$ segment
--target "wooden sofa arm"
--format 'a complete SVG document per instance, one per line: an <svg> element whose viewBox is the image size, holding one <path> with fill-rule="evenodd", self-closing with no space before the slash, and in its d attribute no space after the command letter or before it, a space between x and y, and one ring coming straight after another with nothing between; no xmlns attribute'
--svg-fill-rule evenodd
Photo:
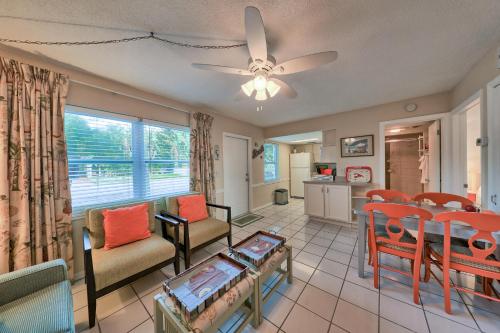
<svg viewBox="0 0 500 333"><path fill-rule="evenodd" d="M216 208L225 209L227 212L227 223L231 224L231 207L229 206L220 205L211 203L207 203L205 204L209 207L213 207Z"/></svg>
<svg viewBox="0 0 500 333"><path fill-rule="evenodd" d="M83 227L83 231L82 235L83 239L84 261L85 279L86 279L87 289L90 288L90 290L95 290L95 280L93 268L92 251L92 247L89 234L89 230L85 227Z"/></svg>
<svg viewBox="0 0 500 333"><path fill-rule="evenodd" d="M162 234L163 238L167 239L167 230L166 228L167 224L174 228L174 240L176 247L179 240L179 222L178 222L171 217L166 217L158 214L154 216L156 217L155 218L161 222Z"/></svg>
<svg viewBox="0 0 500 333"><path fill-rule="evenodd" d="M173 219L173 220L181 223L186 224L188 223L188 220L177 215L169 213L170 212L165 211L161 211L160 214L160 216Z"/></svg>

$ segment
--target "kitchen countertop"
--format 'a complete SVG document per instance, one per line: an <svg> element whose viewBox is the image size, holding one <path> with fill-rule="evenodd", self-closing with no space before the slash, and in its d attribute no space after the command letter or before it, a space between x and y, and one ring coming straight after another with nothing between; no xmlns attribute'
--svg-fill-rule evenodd
<svg viewBox="0 0 500 333"><path fill-rule="evenodd" d="M347 182L344 177L336 177L334 181L330 180L314 179L303 181L304 184L322 184L351 186L368 187L375 185L372 183L357 183Z"/></svg>

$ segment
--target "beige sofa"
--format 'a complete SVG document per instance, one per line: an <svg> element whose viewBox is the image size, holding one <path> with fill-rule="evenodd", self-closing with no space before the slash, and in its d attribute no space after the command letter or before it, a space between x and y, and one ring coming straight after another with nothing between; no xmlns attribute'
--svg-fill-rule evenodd
<svg viewBox="0 0 500 333"><path fill-rule="evenodd" d="M226 221L222 221L210 216L205 220L192 223L188 223L187 220L179 216L178 205L177 200L178 196L165 198L166 210L161 210L161 215L173 219L181 224L179 228L179 249L184 252L185 264L186 269L190 267L191 255L195 252L221 239L226 237L228 242L228 246L232 246L231 227L231 207L207 203L208 208L212 207L226 210ZM174 228L168 226L167 235L173 239L174 235Z"/></svg>
<svg viewBox="0 0 500 333"><path fill-rule="evenodd" d="M175 273L179 274L179 223L173 219L155 214L155 204L152 200L149 204L149 228L152 233L151 237L108 250L104 250L104 233L103 222L104 218L102 213L104 209L112 209L136 205L141 203L103 207L87 210L85 214L85 226L83 230L84 262L86 278L88 302L89 324L92 328L95 324L96 299L134 281L139 278L163 267L170 264L174 264ZM161 223L162 236L155 233L156 220ZM167 235L167 224L170 230Z"/></svg>

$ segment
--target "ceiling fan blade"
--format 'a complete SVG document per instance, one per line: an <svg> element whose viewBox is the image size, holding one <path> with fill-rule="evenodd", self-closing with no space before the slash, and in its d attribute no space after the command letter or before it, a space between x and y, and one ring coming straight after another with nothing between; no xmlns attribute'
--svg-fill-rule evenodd
<svg viewBox="0 0 500 333"><path fill-rule="evenodd" d="M253 75L251 72L245 69L242 69L224 66L205 64L194 63L193 62L192 67L200 69L205 70L215 71L229 74L242 75Z"/></svg>
<svg viewBox="0 0 500 333"><path fill-rule="evenodd" d="M283 92L284 95L290 98L294 98L298 96L297 92L293 88L283 81L275 78L270 78L270 80L274 82L279 86L280 86L280 91Z"/></svg>
<svg viewBox="0 0 500 333"><path fill-rule="evenodd" d="M277 75L284 74L282 75L295 73L308 70L328 63L332 62L337 59L338 55L337 51L325 51L327 52L322 52L308 55L292 59L279 64L274 67L272 73Z"/></svg>
<svg viewBox="0 0 500 333"><path fill-rule="evenodd" d="M245 8L245 27L247 43L248 48L251 56L254 61L259 60L263 61L263 62L267 61L267 45L263 21L259 10L255 7L250 6Z"/></svg>

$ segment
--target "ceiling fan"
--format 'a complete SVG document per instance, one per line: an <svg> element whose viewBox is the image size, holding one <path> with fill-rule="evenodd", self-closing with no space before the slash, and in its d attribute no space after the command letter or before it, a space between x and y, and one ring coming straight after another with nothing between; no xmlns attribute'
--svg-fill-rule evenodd
<svg viewBox="0 0 500 333"><path fill-rule="evenodd" d="M192 66L199 69L216 71L228 74L233 74L247 76L253 76L253 79L240 86L242 90L249 98L255 93L255 99L259 101L265 100L269 97L274 97L280 90L288 97L293 98L297 96L297 92L285 82L273 76L292 74L304 71L332 62L337 59L338 53L335 51L329 51L312 54L296 58L277 64L275 58L267 52L267 45L263 21L259 10L254 7L250 6L245 8L245 25L247 44L250 55L248 62L248 69L242 69L224 66L216 65L193 63Z"/></svg>

